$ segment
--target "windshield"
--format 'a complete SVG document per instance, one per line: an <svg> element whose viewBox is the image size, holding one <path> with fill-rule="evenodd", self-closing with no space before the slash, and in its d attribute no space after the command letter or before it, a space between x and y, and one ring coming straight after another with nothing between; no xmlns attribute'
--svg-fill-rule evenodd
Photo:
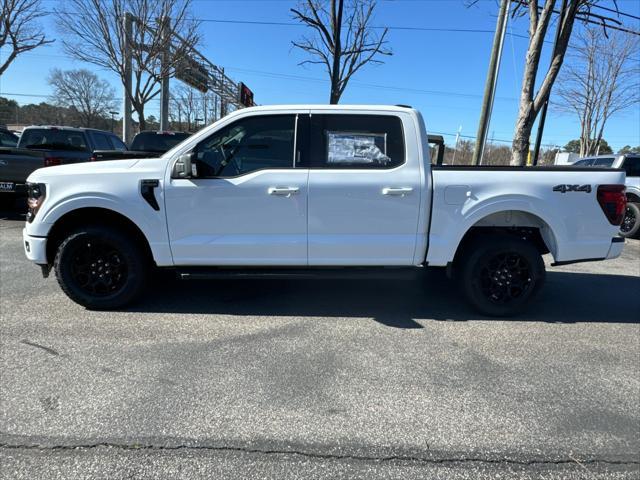
<svg viewBox="0 0 640 480"><path fill-rule="evenodd" d="M146 132L142 132L136 135L131 145L131 150L153 152L160 153L164 153L174 147L185 139L189 137L189 134L185 133L168 133Z"/></svg>
<svg viewBox="0 0 640 480"><path fill-rule="evenodd" d="M88 151L88 149L84 133L80 131L72 130L48 129L26 129L23 133L20 140L20 146L24 148L37 149L53 149L83 151Z"/></svg>

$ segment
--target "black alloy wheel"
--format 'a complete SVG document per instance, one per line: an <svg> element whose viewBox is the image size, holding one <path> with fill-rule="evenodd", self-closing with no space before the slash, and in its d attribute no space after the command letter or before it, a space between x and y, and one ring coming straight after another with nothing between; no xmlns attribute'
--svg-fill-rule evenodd
<svg viewBox="0 0 640 480"><path fill-rule="evenodd" d="M543 259L535 244L529 240L508 234L484 234L473 238L464 244L464 250L454 265L454 272L468 301L476 310L485 315L499 317L511 316L523 310L535 298L545 281L545 268Z"/></svg>
<svg viewBox="0 0 640 480"><path fill-rule="evenodd" d="M121 254L114 246L99 238L88 238L77 246L71 264L71 275L77 286L89 294L97 296L106 296L117 292L125 285L127 277L127 266L123 259Z"/></svg>
<svg viewBox="0 0 640 480"><path fill-rule="evenodd" d="M58 247L54 262L56 277L63 291L75 302L90 309L105 310L123 307L137 298L144 289L151 262L150 257L134 236L127 232L105 226L86 226L69 233Z"/></svg>
<svg viewBox="0 0 640 480"><path fill-rule="evenodd" d="M506 304L525 295L532 284L531 266L525 257L515 252L501 253L485 260L484 265L481 269L481 288L483 293L488 300L497 304Z"/></svg>

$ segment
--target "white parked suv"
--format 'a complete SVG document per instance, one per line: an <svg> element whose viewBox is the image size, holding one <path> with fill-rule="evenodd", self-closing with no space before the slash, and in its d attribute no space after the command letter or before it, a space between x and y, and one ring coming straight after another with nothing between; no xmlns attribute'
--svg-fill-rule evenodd
<svg viewBox="0 0 640 480"><path fill-rule="evenodd" d="M621 235L625 237L637 237L640 232L640 154L610 154L591 157L586 157L576 161L573 165L580 167L614 168L623 169L626 173L626 186L627 206L624 219L621 225Z"/></svg>
<svg viewBox="0 0 640 480"><path fill-rule="evenodd" d="M366 274L389 268L445 267L458 280L465 297L478 310L489 315L511 315L531 301L544 283L545 267L541 256L550 251L556 264L615 258L622 252L624 241L618 234L625 207L623 170L567 167L528 168L435 166L430 163L428 140L422 116L412 108L397 106L269 106L238 110L174 147L160 158L121 160L37 169L29 178L30 208L24 233L26 257L42 267L45 276L52 266L62 288L71 299L91 309L120 308L140 295L153 268L172 268L183 278L270 274L317 275L362 272Z"/></svg>

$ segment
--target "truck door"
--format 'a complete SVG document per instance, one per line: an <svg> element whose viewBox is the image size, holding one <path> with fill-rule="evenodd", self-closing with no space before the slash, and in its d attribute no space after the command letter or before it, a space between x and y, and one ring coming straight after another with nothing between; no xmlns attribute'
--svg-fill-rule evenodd
<svg viewBox="0 0 640 480"><path fill-rule="evenodd" d="M420 202L422 174L420 168L417 145L419 138L411 122L393 114L333 114L320 111L311 114L311 160L309 178L309 265L318 265L399 266L414 264ZM412 145L406 146L405 138L411 138Z"/></svg>
<svg viewBox="0 0 640 480"><path fill-rule="evenodd" d="M171 179L166 189L166 209L171 250L175 265L235 265L239 266L280 265L307 265L307 191L308 169L296 167L296 134L297 114L252 116L241 118L213 133L194 148L197 177L188 179Z"/></svg>

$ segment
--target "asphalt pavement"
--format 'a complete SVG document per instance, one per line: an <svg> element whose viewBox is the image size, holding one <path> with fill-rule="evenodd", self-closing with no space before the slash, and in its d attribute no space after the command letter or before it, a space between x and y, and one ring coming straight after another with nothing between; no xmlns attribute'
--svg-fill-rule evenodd
<svg viewBox="0 0 640 480"><path fill-rule="evenodd" d="M342 280L232 280L180 282L162 274L155 278L147 297L124 312L90 312L71 302L60 290L54 278L42 279L39 269L25 260L21 243L22 217L5 214L0 226L0 479L158 478L403 478L601 478L640 479L640 241L628 241L621 259L548 269L547 283L537 302L522 316L509 320L484 319L467 307L455 285L439 271L420 273L413 278Z"/></svg>

